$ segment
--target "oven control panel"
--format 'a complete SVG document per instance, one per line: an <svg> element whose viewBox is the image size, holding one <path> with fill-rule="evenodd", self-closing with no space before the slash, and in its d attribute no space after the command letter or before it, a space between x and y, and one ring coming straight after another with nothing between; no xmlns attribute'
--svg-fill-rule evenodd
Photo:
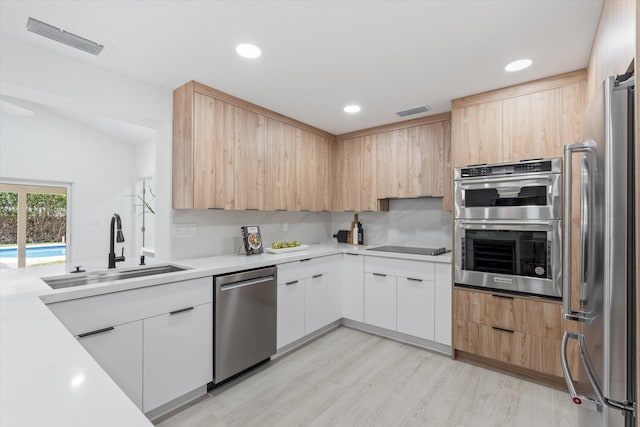
<svg viewBox="0 0 640 427"><path fill-rule="evenodd" d="M547 160L538 160L528 161L516 163L510 163L490 165L479 165L460 168L460 178L483 177L487 177L518 174L525 174L539 172L551 172L553 159Z"/></svg>

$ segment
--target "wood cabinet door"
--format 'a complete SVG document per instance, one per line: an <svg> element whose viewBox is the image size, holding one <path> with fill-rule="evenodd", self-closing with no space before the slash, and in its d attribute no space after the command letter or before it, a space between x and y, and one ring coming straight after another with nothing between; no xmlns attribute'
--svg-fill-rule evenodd
<svg viewBox="0 0 640 427"><path fill-rule="evenodd" d="M336 173L335 177L336 183L336 211L361 211L361 160L362 156L361 149L361 138L352 138L337 142L336 149Z"/></svg>
<svg viewBox="0 0 640 427"><path fill-rule="evenodd" d="M287 206L286 199L287 148L285 137L285 124L279 121L269 118L266 119L267 133L267 140L265 146L265 209L274 211L285 210Z"/></svg>
<svg viewBox="0 0 640 427"><path fill-rule="evenodd" d="M235 198L234 209L245 209L262 210L266 207L264 198L265 190L265 146L268 135L266 117L244 109L235 107L235 161L234 170L235 184L234 188Z"/></svg>
<svg viewBox="0 0 640 427"><path fill-rule="evenodd" d="M314 134L304 130L296 129L295 133L296 137L295 156L295 177L296 186L295 211L308 211L312 209L315 190L313 186L317 183L316 176L318 173L317 165L314 161L314 151L315 139Z"/></svg>
<svg viewBox="0 0 640 427"><path fill-rule="evenodd" d="M225 109L228 115L232 107L223 102L199 93L194 93L193 156L193 180L194 186L193 207L198 209L225 208L225 189L224 185L225 171L225 142L228 138L233 137L233 130L225 125ZM234 119L230 115L228 119Z"/></svg>
<svg viewBox="0 0 640 427"><path fill-rule="evenodd" d="M333 164L332 160L333 152L333 142L326 138L319 135L313 135L314 139L313 143L311 161L310 165L313 169L307 171L313 173L312 177L312 182L309 189L312 195L312 203L311 210L316 211L327 211L331 209L332 205L332 198Z"/></svg>
<svg viewBox="0 0 640 427"><path fill-rule="evenodd" d="M360 210L365 211L378 211L378 165L379 147L376 135L369 135L361 138L361 200L361 205Z"/></svg>
<svg viewBox="0 0 640 427"><path fill-rule="evenodd" d="M563 113L563 103L562 88L548 90L506 99L503 102L503 130L503 161L517 161L537 158L562 157L562 149L564 144L562 127Z"/></svg>
<svg viewBox="0 0 640 427"><path fill-rule="evenodd" d="M460 108L452 109L452 139L453 167L485 163L498 163L503 161L503 139L502 100Z"/></svg>
<svg viewBox="0 0 640 427"><path fill-rule="evenodd" d="M443 210L448 211L453 211L453 180L452 157L451 120L443 121L443 162L443 168L441 181L442 183ZM436 192L435 196L439 195L439 189L440 179L436 176L434 179L434 187Z"/></svg>
<svg viewBox="0 0 640 427"><path fill-rule="evenodd" d="M514 297L506 296L495 294L483 294L483 323L493 326L508 330L513 332L515 327L514 312Z"/></svg>

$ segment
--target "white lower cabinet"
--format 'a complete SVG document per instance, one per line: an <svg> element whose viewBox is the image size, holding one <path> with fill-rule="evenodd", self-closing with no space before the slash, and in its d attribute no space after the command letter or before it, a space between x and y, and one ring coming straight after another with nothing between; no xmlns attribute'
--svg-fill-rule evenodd
<svg viewBox="0 0 640 427"><path fill-rule="evenodd" d="M364 305L364 322L368 324L396 331L396 277L380 273L373 273L367 272L365 275L365 282L364 286L365 290Z"/></svg>
<svg viewBox="0 0 640 427"><path fill-rule="evenodd" d="M435 341L447 345L451 345L452 327L452 270L450 264L437 264L435 267Z"/></svg>
<svg viewBox="0 0 640 427"><path fill-rule="evenodd" d="M305 335L317 330L328 324L327 319L327 273L321 273L304 280L304 329Z"/></svg>
<svg viewBox="0 0 640 427"><path fill-rule="evenodd" d="M143 371L142 367L143 359L143 321L140 320L78 335L78 341L114 381L136 405L139 409L143 410L143 392L142 385Z"/></svg>
<svg viewBox="0 0 640 427"><path fill-rule="evenodd" d="M343 254L342 277L343 307L343 317L352 320L362 322L364 321L364 261L365 257L359 254Z"/></svg>
<svg viewBox="0 0 640 427"><path fill-rule="evenodd" d="M277 289L277 349L281 348L290 343L304 336L305 330L305 302L304 281L297 280L293 280L285 283L278 284Z"/></svg>
<svg viewBox="0 0 640 427"><path fill-rule="evenodd" d="M157 285L52 303L47 306L140 409L145 413L209 383L213 377L213 280L211 276Z"/></svg>
<svg viewBox="0 0 640 427"><path fill-rule="evenodd" d="M415 278L397 277L397 331L403 333L434 341L435 318L433 309L435 304L434 282Z"/></svg>
<svg viewBox="0 0 640 427"><path fill-rule="evenodd" d="M326 279L327 283L327 324L338 320L343 317L342 312L343 314L342 268L342 255L333 255L328 257L328 274Z"/></svg>
<svg viewBox="0 0 640 427"><path fill-rule="evenodd" d="M143 409L147 412L198 388L213 380L213 304L209 303L202 305L181 309L144 320L144 386Z"/></svg>

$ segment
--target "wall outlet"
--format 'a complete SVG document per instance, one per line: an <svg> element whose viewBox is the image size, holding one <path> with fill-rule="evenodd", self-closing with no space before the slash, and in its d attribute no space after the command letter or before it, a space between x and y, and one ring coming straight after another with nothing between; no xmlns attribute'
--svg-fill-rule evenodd
<svg viewBox="0 0 640 427"><path fill-rule="evenodd" d="M173 224L173 233L174 237L197 237L197 224Z"/></svg>
<svg viewBox="0 0 640 427"><path fill-rule="evenodd" d="M284 220L282 225L283 231L283 232L287 232L289 228L289 224L287 220Z"/></svg>

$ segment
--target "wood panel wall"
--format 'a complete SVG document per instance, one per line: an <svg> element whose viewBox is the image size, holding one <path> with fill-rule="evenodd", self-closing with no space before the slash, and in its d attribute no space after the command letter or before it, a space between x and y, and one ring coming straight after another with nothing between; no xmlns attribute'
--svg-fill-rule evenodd
<svg viewBox="0 0 640 427"><path fill-rule="evenodd" d="M595 38L593 43L588 66L588 99L592 98L598 87L607 76L625 73L635 55L636 49L636 16L637 0L605 0L603 5Z"/></svg>

